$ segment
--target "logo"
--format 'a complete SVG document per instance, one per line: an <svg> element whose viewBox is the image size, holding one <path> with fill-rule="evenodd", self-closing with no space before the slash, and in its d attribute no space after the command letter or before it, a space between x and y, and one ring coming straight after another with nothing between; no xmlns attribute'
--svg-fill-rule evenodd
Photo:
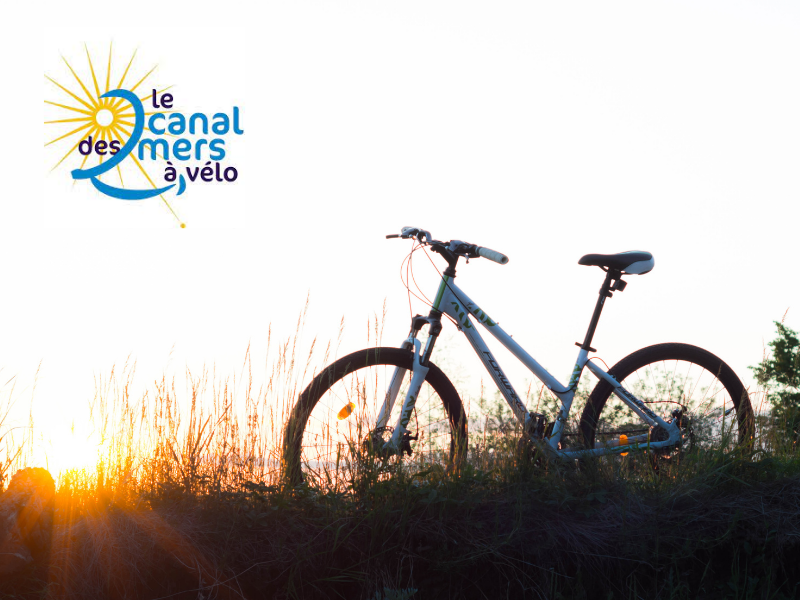
<svg viewBox="0 0 800 600"><path fill-rule="evenodd" d="M574 389L572 387L577 387L580 377L582 370L582 368L579 363L576 363L572 373L571 377L567 386L568 390Z"/></svg>
<svg viewBox="0 0 800 600"><path fill-rule="evenodd" d="M151 68L138 78L135 51L127 63L116 64L113 58L113 45L109 45L107 65L98 72L87 46L84 74L62 55L63 62L71 78L62 83L50 76L44 75L56 88L59 97L44 102L57 110L59 117L45 121L45 125L59 130L57 135L46 143L45 147L73 143L53 167L51 172L71 161L69 175L76 185L84 185L111 201L144 201L159 197L182 228L186 226L173 206L174 199L187 193L196 185L232 185L240 176L229 155L232 140L244 134L240 107L234 106L225 111L184 113L178 109L181 99L178 94L153 86L150 79L157 67Z"/></svg>
<svg viewBox="0 0 800 600"><path fill-rule="evenodd" d="M410 420L414 405L415 401L414 396L410 396L409 400L410 402L409 407L403 412L401 422L401 427L406 428Z"/></svg>
<svg viewBox="0 0 800 600"><path fill-rule="evenodd" d="M466 311L461 311L461 308L457 302L451 301L451 303L454 307L455 314L459 315L457 318L462 321L461 325L466 329L472 328L472 324L471 324Z"/></svg>
<svg viewBox="0 0 800 600"><path fill-rule="evenodd" d="M513 401L517 411L521 414L525 414L528 412L521 400L515 392L509 381L501 369L498 363L494 359L490 352L484 351L483 353L486 357L487 363L494 369L495 373L493 374L496 380L505 388L507 395Z"/></svg>
<svg viewBox="0 0 800 600"><path fill-rule="evenodd" d="M488 314L484 313L480 308L471 304L464 306L465 311L461 311L461 308L457 302L451 301L451 303L454 307L456 315L458 313L458 318L463 320L461 325L465 328L471 328L472 326L469 320L466 316L469 312L477 318L479 322L483 324L487 327L492 327L497 324L489 318Z"/></svg>

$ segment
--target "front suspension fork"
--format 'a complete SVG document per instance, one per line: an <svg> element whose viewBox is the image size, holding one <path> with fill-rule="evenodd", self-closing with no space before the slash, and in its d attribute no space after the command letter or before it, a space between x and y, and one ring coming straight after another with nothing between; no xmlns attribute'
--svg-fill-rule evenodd
<svg viewBox="0 0 800 600"><path fill-rule="evenodd" d="M421 388L429 371L430 359L436 340L442 328L440 317L441 313L432 310L429 317L415 316L412 320L412 326L408 337L403 343L401 347L413 352L411 381L402 406L398 420L391 437L383 448L393 453L401 453L403 437L408 433L408 425ZM397 366L389 384L385 399L376 424L377 428L385 427L390 416L407 370ZM429 332L424 351L417 335L426 323L429 327Z"/></svg>

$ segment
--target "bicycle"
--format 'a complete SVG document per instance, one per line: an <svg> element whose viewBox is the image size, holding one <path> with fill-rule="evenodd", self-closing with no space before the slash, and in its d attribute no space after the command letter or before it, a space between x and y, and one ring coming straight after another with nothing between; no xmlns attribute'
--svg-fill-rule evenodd
<svg viewBox="0 0 800 600"><path fill-rule="evenodd" d="M418 245L440 255L447 263L428 316L414 315L408 337L399 348L374 348L358 351L337 360L315 377L298 399L284 431L283 466L285 475L294 485L304 480L330 484L342 476L348 478L366 456L376 458L382 466L402 464L403 455L416 455L425 463L454 466L464 458L467 445L467 418L458 392L444 373L430 359L442 326L442 315L449 317L466 337L522 427L523 440L542 451L547 459L569 460L641 452L669 459L693 448L730 447L750 443L754 434L754 415L744 385L728 365L708 351L687 344L663 343L636 350L606 371L588 355L605 301L627 286L622 276L647 274L655 265L651 253L635 251L606 255L589 253L578 260L580 265L600 267L606 274L584 339L567 385L563 385L531 356L454 282L458 260L483 258L505 265L509 259L499 252L457 240L437 241L424 229L406 227L386 238L414 239ZM549 422L543 413L528 411L476 328L479 323L533 373L561 403L554 421ZM585 368L598 379L580 418L579 433L583 445L565 446L565 428L578 384ZM419 334L426 327L428 335L423 349Z"/></svg>

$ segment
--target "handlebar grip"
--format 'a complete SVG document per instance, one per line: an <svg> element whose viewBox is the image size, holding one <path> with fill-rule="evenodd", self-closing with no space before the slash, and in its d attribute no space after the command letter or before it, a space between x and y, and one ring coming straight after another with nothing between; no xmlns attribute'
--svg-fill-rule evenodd
<svg viewBox="0 0 800 600"><path fill-rule="evenodd" d="M386 234L386 239L389 239L398 238L401 236L398 234L388 234L387 236Z"/></svg>
<svg viewBox="0 0 800 600"><path fill-rule="evenodd" d="M504 264L508 263L509 259L507 256L499 252L486 248L482 247L478 247L477 252L479 256L483 257L500 264Z"/></svg>

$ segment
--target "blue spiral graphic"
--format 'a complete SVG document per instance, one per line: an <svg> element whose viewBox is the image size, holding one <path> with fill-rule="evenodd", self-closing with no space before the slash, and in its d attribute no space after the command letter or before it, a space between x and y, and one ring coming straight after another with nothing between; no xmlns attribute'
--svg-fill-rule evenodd
<svg viewBox="0 0 800 600"><path fill-rule="evenodd" d="M143 105L140 100L133 92L122 89L117 89L105 93L100 98L121 98L127 101L132 105L135 116L135 124L130 137L123 147L107 161L89 169L76 169L71 172L73 179L90 179L95 188L104 194L122 200L142 200L157 196L173 188L175 184L156 189L134 190L115 187L101 182L97 177L119 165L136 147L143 133L145 117ZM184 176L180 175L178 195L182 194L186 187Z"/></svg>

